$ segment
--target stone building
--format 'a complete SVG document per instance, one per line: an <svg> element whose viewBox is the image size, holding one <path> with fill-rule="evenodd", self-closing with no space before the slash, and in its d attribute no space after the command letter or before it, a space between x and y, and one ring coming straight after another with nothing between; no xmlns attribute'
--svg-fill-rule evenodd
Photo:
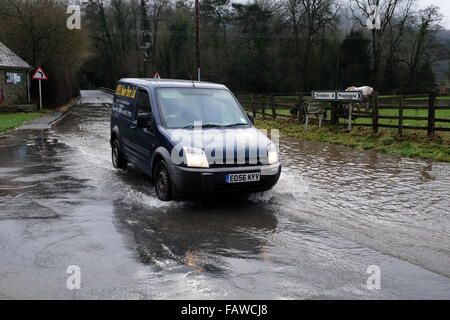
<svg viewBox="0 0 450 320"><path fill-rule="evenodd" d="M0 42L0 103L9 104L30 104L30 72L32 71L32 67L9 49L4 44Z"/></svg>

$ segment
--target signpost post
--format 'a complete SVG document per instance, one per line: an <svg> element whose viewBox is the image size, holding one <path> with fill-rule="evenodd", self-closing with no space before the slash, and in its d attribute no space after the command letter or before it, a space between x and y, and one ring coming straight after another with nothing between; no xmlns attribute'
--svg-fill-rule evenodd
<svg viewBox="0 0 450 320"><path fill-rule="evenodd" d="M41 80L48 80L48 79L42 68L39 66L35 72L32 78L32 79L37 80L39 80L39 87L40 105L40 110L42 110L42 93Z"/></svg>

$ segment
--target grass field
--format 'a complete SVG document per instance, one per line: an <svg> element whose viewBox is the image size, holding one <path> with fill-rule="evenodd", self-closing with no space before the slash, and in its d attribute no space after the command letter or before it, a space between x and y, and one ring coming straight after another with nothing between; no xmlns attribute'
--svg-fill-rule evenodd
<svg viewBox="0 0 450 320"><path fill-rule="evenodd" d="M296 99L299 97L295 96L277 96L276 98L275 96L275 101L280 102L288 100ZM415 101L425 100L429 100L427 99L429 98L424 95L424 97L408 98L404 99L406 100ZM399 97L395 95L381 95L377 98L384 99L390 99L394 98L395 99ZM450 96L440 96L435 99L438 100L450 101ZM309 99L312 97L308 96L304 96L305 99Z"/></svg>
<svg viewBox="0 0 450 320"><path fill-rule="evenodd" d="M423 97L407 98L405 100L413 101L417 101L424 100L428 101L428 97L424 97L426 96ZM450 101L450 96L440 96L435 98L437 99L435 100ZM393 98L395 99L399 97L398 96L392 95L386 95L382 96L379 96L380 99Z"/></svg>
<svg viewBox="0 0 450 320"><path fill-rule="evenodd" d="M428 117L428 110L424 109L403 109L403 117ZM276 103L293 106L294 106L297 96L278 96L274 99ZM427 127L427 120L409 120L403 119L403 125L408 126L416 126ZM379 109L379 116L398 116L398 109L392 108L394 109ZM381 99L380 103L396 104L398 96L388 95L378 97ZM450 119L450 110L445 110L437 109L435 112L435 118ZM351 122L355 124L371 124L372 122L371 118L362 118L360 117ZM379 119L379 124L398 125L398 119ZM290 115L290 111L288 107L284 109L278 107L275 113L279 114ZM423 104L426 105L428 98L410 98L404 100L406 101L423 101ZM435 126L447 128L450 127L450 122L436 122ZM437 100L442 101L449 101L450 105L450 96L437 97ZM270 116L273 112L270 110L266 110L266 114ZM347 123L347 119L340 118L340 122ZM327 119L329 120L331 115L330 110L327 113ZM309 97L305 97L307 100Z"/></svg>
<svg viewBox="0 0 450 320"><path fill-rule="evenodd" d="M340 126L324 126L319 128L315 119L311 121L307 131L304 130L304 124L295 119L287 117L278 117L276 121L271 119L272 109L267 109L265 120L261 115L257 115L256 124L259 128L270 129L274 128L279 129L282 135L298 138L325 142L398 155L408 157L416 157L439 161L450 162L450 132L436 132L434 138L428 138L426 130L403 129L403 135L398 135L397 129L385 128L380 128L378 134L373 134L370 127L354 127L350 132L346 130L347 119L340 118ZM386 95L380 97L379 104L393 105L393 109L379 109L379 116L398 116L398 110L395 106L398 102L398 96ZM277 107L276 114L290 115L290 107L295 105L298 98L294 96L277 96L274 103L285 105L286 108ZM403 109L403 117L428 117L428 109ZM427 127L428 120L417 120L403 119L403 126ZM428 98L424 97L417 98L405 98L405 105L427 105ZM435 114L435 119L450 119L450 110L436 109ZM398 126L398 119L379 119L379 124ZM358 118L352 121L353 124L372 124L372 118ZM450 122L436 122L435 127L450 128ZM440 101L449 101L439 105L450 105L450 96L436 97ZM326 118L330 121L331 113L328 109ZM304 96L305 99L311 98Z"/></svg>
<svg viewBox="0 0 450 320"><path fill-rule="evenodd" d="M0 133L14 128L21 125L26 121L28 121L37 118L46 114L46 112L36 112L32 113L8 113L4 114L0 113Z"/></svg>
<svg viewBox="0 0 450 320"><path fill-rule="evenodd" d="M55 109L44 109L38 112L28 113L0 113L0 133L13 129L21 125L25 122L42 116L54 113L55 111L62 112L66 112L71 106L75 105L77 99L72 99L65 104Z"/></svg>
<svg viewBox="0 0 450 320"><path fill-rule="evenodd" d="M404 109L403 112L403 116L426 117L428 116L428 110L424 109ZM427 127L427 120L407 120L403 119L403 125L410 126L418 126ZM450 110L439 110L439 109L435 111L435 118L450 119ZM398 110L394 109L379 109L379 115L392 116L398 116ZM352 121L352 123L357 124L372 124L372 118L358 118ZM381 124L398 125L398 119L379 119L379 123ZM436 122L436 127L450 127L450 122ZM286 109L277 109L276 113L281 114L290 115L290 110ZM345 123L349 122L346 119L340 118L340 123ZM267 110L267 115L272 116L271 110ZM327 119L330 120L330 110L327 113Z"/></svg>
<svg viewBox="0 0 450 320"><path fill-rule="evenodd" d="M400 137L395 129L380 129L379 134L372 134L371 129L367 128L358 127L348 132L344 126L324 126L320 128L313 124L309 126L307 131L304 130L304 124L288 118L278 118L277 120L263 119L261 115L256 118L256 127L263 129L279 129L281 135L302 139L319 141L328 143L345 145L350 147L392 154L407 157L416 157L424 159L429 159L437 161L450 162L450 136L447 132L437 134L433 139L427 138L426 131L410 130L406 130Z"/></svg>

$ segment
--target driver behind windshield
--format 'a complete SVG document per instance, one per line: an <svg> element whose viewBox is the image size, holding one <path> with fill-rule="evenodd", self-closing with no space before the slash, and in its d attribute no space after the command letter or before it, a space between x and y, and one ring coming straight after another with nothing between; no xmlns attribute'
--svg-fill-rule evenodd
<svg viewBox="0 0 450 320"><path fill-rule="evenodd" d="M201 121L202 125L207 126L214 126L221 127L234 124L247 125L245 115L229 92L222 90L206 90L179 88L162 88L157 90L158 94L158 99L165 123L168 128L187 128L193 127L196 121Z"/></svg>

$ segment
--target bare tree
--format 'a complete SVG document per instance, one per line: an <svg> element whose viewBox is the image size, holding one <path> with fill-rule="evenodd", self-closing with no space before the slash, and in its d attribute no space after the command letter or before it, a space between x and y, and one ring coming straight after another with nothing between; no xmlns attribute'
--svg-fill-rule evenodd
<svg viewBox="0 0 450 320"><path fill-rule="evenodd" d="M26 44L31 46L31 64L35 66L41 50L42 42L49 39L56 29L56 25L51 23L50 20L43 20L40 15L46 8L51 11L52 7L50 5L46 5L42 2L33 3L29 1L15 0L6 0L4 4L1 4L0 16L13 18L20 22L22 28L26 30L26 35L29 40Z"/></svg>
<svg viewBox="0 0 450 320"><path fill-rule="evenodd" d="M294 38L295 52L298 52L299 46L299 40L301 29L301 24L303 17L305 13L303 5L301 0L281 0L281 8L282 12L286 17L287 22L290 24Z"/></svg>
<svg viewBox="0 0 450 320"><path fill-rule="evenodd" d="M64 101L72 96L78 88L78 82L77 73L80 69L83 61L87 55L87 35L84 30L70 30L66 27L67 13L67 1L48 0L44 1L18 0L0 0L0 40L35 68L40 64L46 71L50 80L44 84L44 94L53 103Z"/></svg>
<svg viewBox="0 0 450 320"><path fill-rule="evenodd" d="M391 23L397 8L401 3L410 0L352 0L350 8L354 20L355 20L363 27L367 26L368 19L372 19L373 11L369 10L368 6L375 5L378 9L381 16L381 25L377 28L371 29L372 62L372 85L376 84L378 80L379 70L383 48L383 43L382 39Z"/></svg>
<svg viewBox="0 0 450 320"><path fill-rule="evenodd" d="M203 0L200 5L200 8L202 16L203 17L214 22L218 26L219 26L225 40L227 37L226 33L227 29L227 25L230 21L230 0Z"/></svg>
<svg viewBox="0 0 450 320"><path fill-rule="evenodd" d="M441 47L435 40L435 35L442 27L441 25L443 17L438 7L431 5L424 9L419 11L417 16L408 28L408 33L407 45L404 51L404 57L400 59L408 68L408 87L414 88L417 75L421 63L431 63L435 58L439 56L438 52Z"/></svg>
<svg viewBox="0 0 450 320"><path fill-rule="evenodd" d="M336 26L337 16L341 7L339 3L334 0L300 0L303 13L303 19L301 25L305 32L305 47L303 63L303 70L305 75L309 67L309 60L310 62L312 48L316 40L317 35L325 33L323 31L327 28L332 28ZM303 77L306 81L307 77Z"/></svg>
<svg viewBox="0 0 450 320"><path fill-rule="evenodd" d="M111 9L113 14L114 20L114 26L118 32L118 36L120 40L120 46L122 51L126 51L128 46L128 41L130 28L129 21L129 16L130 14L128 4L123 0L111 0Z"/></svg>
<svg viewBox="0 0 450 320"><path fill-rule="evenodd" d="M387 27L384 44L385 43L387 48L383 78L383 83L385 87L394 88L399 88L401 84L398 77L395 75L399 73L398 62L398 57L399 49L405 37L407 27L413 20L415 16L414 4L417 0L407 0L400 5Z"/></svg>
<svg viewBox="0 0 450 320"><path fill-rule="evenodd" d="M138 22L139 24L138 15L139 15L138 10L138 0L131 0L131 5L132 23L134 31L134 37L135 57L137 70L139 70L140 66L140 61L139 56L140 50L139 45Z"/></svg>
<svg viewBox="0 0 450 320"><path fill-rule="evenodd" d="M161 14L164 9L168 6L169 2L169 0L150 0L149 6L151 14L152 20L152 48L151 53L152 51L152 64L154 69L158 68L157 67L156 63L157 41L158 33L159 29L159 25L161 18Z"/></svg>

